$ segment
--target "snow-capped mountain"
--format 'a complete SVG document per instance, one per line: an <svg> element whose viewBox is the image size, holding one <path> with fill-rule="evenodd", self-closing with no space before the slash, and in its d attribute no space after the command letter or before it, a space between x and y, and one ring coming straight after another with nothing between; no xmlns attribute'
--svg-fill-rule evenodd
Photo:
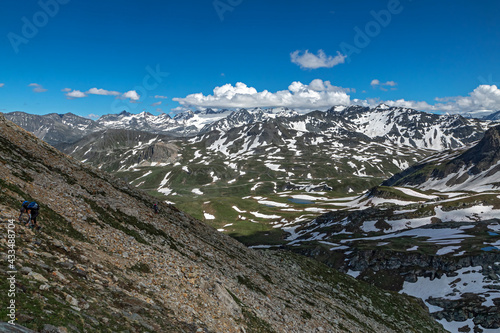
<svg viewBox="0 0 500 333"><path fill-rule="evenodd" d="M398 145L404 145L437 150L460 147L480 139L486 129L487 124L475 119L467 119L459 115L438 115L407 108L392 107L382 104L372 109L356 106L345 108L341 111L329 110L330 113L338 113L351 122L354 130L371 138L383 138L388 142Z"/></svg>
<svg viewBox="0 0 500 333"><path fill-rule="evenodd" d="M166 132L180 125L167 114L162 114L155 116L147 112L142 112L138 114L132 114L124 111L117 115L111 114L102 116L95 122L103 128L116 129L132 129L141 131L158 132Z"/></svg>
<svg viewBox="0 0 500 333"><path fill-rule="evenodd" d="M183 132L181 136L192 136L198 134L203 128L221 120L229 116L233 111L225 109L217 111L209 108L203 111L187 111L177 114L174 118L178 123L188 130Z"/></svg>
<svg viewBox="0 0 500 333"><path fill-rule="evenodd" d="M496 112L490 114L482 118L484 120L496 121L500 121L500 111L496 111Z"/></svg>
<svg viewBox="0 0 500 333"><path fill-rule="evenodd" d="M299 116L296 111L283 107L279 108L274 108L266 109L256 108L248 110L246 109L241 109L238 111L232 112L224 118L209 124L208 124L201 129L200 133L205 133L216 130L218 131L225 132L233 128L259 122L262 122L280 117L288 117Z"/></svg>
<svg viewBox="0 0 500 333"><path fill-rule="evenodd" d="M400 146L408 146L438 150L463 146L480 139L489 122L464 118L458 115L436 115L405 108L389 107L384 104L374 108L355 106L336 106L325 112L316 111L303 115L286 108L262 109L219 110L187 111L176 115L173 119L166 114L154 115L147 112L132 114L125 111L118 114L104 115L96 121L70 114L59 115L55 114L40 116L17 112L5 114L7 118L52 144L71 143L90 133L107 129L119 129L136 130L182 137L187 137L199 134L203 135L212 131L219 132L221 136L233 129L247 125L277 121L290 130L322 136L341 136L346 138L355 133L366 136L371 140L382 141Z"/></svg>
<svg viewBox="0 0 500 333"><path fill-rule="evenodd" d="M460 154L455 153L448 156L444 153L439 154L428 159L399 174L397 174L383 184L386 185L402 185L415 187L420 189L473 191L478 192L491 190L500 188L500 126L496 126L488 130L483 138L478 144L471 148Z"/></svg>
<svg viewBox="0 0 500 333"><path fill-rule="evenodd" d="M134 114L124 111L118 114L110 114L102 116L96 121L69 113L65 114L50 114L41 116L20 112L5 113L5 117L49 143L56 146L60 144L65 145L73 143L89 134L107 129L121 129L141 131L160 134L167 134L180 137L193 136L197 134L205 126L223 118L229 115L231 111L225 110L218 112L209 110L195 113L190 111L179 114L173 119L168 114L161 114L156 116L147 112L142 112L138 114Z"/></svg>
<svg viewBox="0 0 500 333"><path fill-rule="evenodd" d="M383 143L387 145L403 146L440 151L444 149L463 147L481 139L488 123L473 119L467 119L457 115L437 115L404 108L392 108L382 105L372 109L358 106L346 107L335 107L326 112L316 111L303 115L299 115L289 109L281 112L265 112L259 109L250 111L243 109L204 128L200 133L195 142L207 140L207 147L211 150L234 155L246 154L267 144L275 143L281 145L286 145L285 140L292 140L287 144L292 146L297 142L301 142L305 145L312 145L324 142L330 142L331 147L344 146L350 139L353 143L359 139L369 142Z"/></svg>

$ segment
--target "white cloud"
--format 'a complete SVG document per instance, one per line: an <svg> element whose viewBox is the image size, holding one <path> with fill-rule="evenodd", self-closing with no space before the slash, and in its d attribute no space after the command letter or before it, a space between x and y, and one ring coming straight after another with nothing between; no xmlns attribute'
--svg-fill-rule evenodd
<svg viewBox="0 0 500 333"><path fill-rule="evenodd" d="M181 106L179 110L186 108L194 108L198 109L209 108L242 108L265 107L287 107L299 110L306 110L325 109L335 105L350 105L350 97L346 92L350 90L334 86L328 81L324 81L317 79L312 81L309 86L297 81L291 83L287 90L278 91L273 93L266 90L259 92L254 87L248 87L245 83L239 82L234 86L230 84L214 88L212 95L204 95L200 93L191 94L183 98L173 98L173 100L179 102Z"/></svg>
<svg viewBox="0 0 500 333"><path fill-rule="evenodd" d="M351 92L356 92L356 89L352 88L346 88L335 86L332 85L330 81L324 81L320 79L314 79L308 86L308 88L317 91L333 91L350 93Z"/></svg>
<svg viewBox="0 0 500 333"><path fill-rule="evenodd" d="M369 99L366 101L369 105L374 106L383 102L384 103L390 106L404 107L424 111L441 112L453 114L459 114L468 115L476 117L481 117L495 111L500 110L500 89L495 85L480 85L466 96L444 97L438 97L434 99L439 103L431 104L424 101L411 101L403 99L382 101L379 99Z"/></svg>
<svg viewBox="0 0 500 333"><path fill-rule="evenodd" d="M158 106L162 104L162 101L157 101L159 102L156 102L150 105L153 106Z"/></svg>
<svg viewBox="0 0 500 333"><path fill-rule="evenodd" d="M92 119L96 119L100 118L100 116L95 114L91 114L87 115L87 118Z"/></svg>
<svg viewBox="0 0 500 333"><path fill-rule="evenodd" d="M439 103L434 105L437 109L451 113L468 113L474 116L477 116L494 111L500 110L500 89L495 85L481 85L476 88L467 96L459 96L453 97L437 98L436 101L445 103Z"/></svg>
<svg viewBox="0 0 500 333"><path fill-rule="evenodd" d="M388 81L384 83L380 82L381 81L377 79L373 79L370 84L373 88L377 89L377 88L384 91L388 91L388 89L384 87L387 87L385 86L392 87L391 90L396 90L395 86L397 86L397 83L394 81Z"/></svg>
<svg viewBox="0 0 500 333"><path fill-rule="evenodd" d="M3 87L4 87L5 83L0 83L0 88Z"/></svg>
<svg viewBox="0 0 500 333"><path fill-rule="evenodd" d="M135 90L130 90L130 91L123 93L122 96L123 98L127 98L131 100L132 101L137 101L141 98Z"/></svg>
<svg viewBox="0 0 500 333"><path fill-rule="evenodd" d="M455 113L466 114L479 117L500 109L500 90L494 85L482 85L478 87L467 96L445 97L436 99L436 103L432 104L425 101L399 99L395 100L369 99L351 99L350 92L354 92L354 89L344 88L332 85L330 81L324 81L320 79L315 79L308 84L304 84L298 81L292 82L286 90L271 92L266 90L260 91L241 82L236 83L236 85L227 84L214 89L212 95L204 95L200 93L191 94L183 98L172 98L181 105L171 110L175 113L184 111L188 109L200 109L213 108L217 109L228 108L279 107L288 107L299 111L320 110L325 110L335 105L360 105L373 107L383 103L390 106L410 108L423 111ZM398 84L393 81L388 81L383 84L390 87ZM383 85L379 82L374 86Z"/></svg>
<svg viewBox="0 0 500 333"><path fill-rule="evenodd" d="M301 50L296 50L290 54L291 59L292 63L299 65L303 69L315 69L324 67L329 68L339 64L344 63L347 56L343 55L339 51L335 57L331 56L327 56L323 50L319 50L317 55L310 53L307 49L303 54Z"/></svg>
<svg viewBox="0 0 500 333"><path fill-rule="evenodd" d="M43 88L43 86L39 84L35 83L32 83L27 86L32 87L33 87L33 92L39 93L44 92L48 91L46 90L48 89Z"/></svg>
<svg viewBox="0 0 500 333"><path fill-rule="evenodd" d="M98 95L111 96L119 96L120 94L120 92L114 91L109 91L104 89L92 88L85 93L90 94Z"/></svg>
<svg viewBox="0 0 500 333"><path fill-rule="evenodd" d="M166 99L169 97L160 95L155 95L154 98L159 99Z"/></svg>
<svg viewBox="0 0 500 333"><path fill-rule="evenodd" d="M87 97L87 95L79 90L74 90L72 91L66 92L65 96L66 95L68 99L72 99L79 98Z"/></svg>
<svg viewBox="0 0 500 333"><path fill-rule="evenodd" d="M110 96L115 96L122 99L129 99L131 103L136 103L140 100L140 96L135 90L131 90L124 93L123 94L117 91L111 91L103 89L97 88L92 88L85 92L78 90L72 90L69 88L65 88L61 90L66 93L67 98L70 99L88 97L89 94L95 95Z"/></svg>

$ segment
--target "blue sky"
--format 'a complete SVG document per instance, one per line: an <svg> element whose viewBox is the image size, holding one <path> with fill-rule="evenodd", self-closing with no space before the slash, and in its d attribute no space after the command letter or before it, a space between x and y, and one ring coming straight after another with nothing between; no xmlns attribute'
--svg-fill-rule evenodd
<svg viewBox="0 0 500 333"><path fill-rule="evenodd" d="M186 108L264 106L285 106L301 109L325 109L332 104L373 104L383 101L391 105L402 105L435 112L469 112L500 109L500 63L500 2L492 0L479 1L377 0L361 1L279 0L275 1L245 0L128 1L26 0L3 0L0 16L0 111L7 112L19 110L37 114L72 112L83 116L115 113L124 110L136 113L141 111L175 113Z"/></svg>

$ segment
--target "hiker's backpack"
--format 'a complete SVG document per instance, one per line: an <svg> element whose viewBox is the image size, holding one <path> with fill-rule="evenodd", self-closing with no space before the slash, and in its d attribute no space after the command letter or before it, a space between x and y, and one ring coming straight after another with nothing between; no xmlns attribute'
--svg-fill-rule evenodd
<svg viewBox="0 0 500 333"><path fill-rule="evenodd" d="M35 202L31 202L28 206L27 208L33 210L37 210L39 209L39 205Z"/></svg>

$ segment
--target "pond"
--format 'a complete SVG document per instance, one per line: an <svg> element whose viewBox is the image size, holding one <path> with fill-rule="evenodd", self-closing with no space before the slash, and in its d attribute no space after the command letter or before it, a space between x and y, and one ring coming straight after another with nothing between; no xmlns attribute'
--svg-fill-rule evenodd
<svg viewBox="0 0 500 333"><path fill-rule="evenodd" d="M497 249L499 248L492 246L490 246L488 247L483 248L480 250L487 251L500 250L500 249Z"/></svg>
<svg viewBox="0 0 500 333"><path fill-rule="evenodd" d="M308 200L292 198L290 198L287 200L293 203L300 204L314 204L316 203Z"/></svg>

